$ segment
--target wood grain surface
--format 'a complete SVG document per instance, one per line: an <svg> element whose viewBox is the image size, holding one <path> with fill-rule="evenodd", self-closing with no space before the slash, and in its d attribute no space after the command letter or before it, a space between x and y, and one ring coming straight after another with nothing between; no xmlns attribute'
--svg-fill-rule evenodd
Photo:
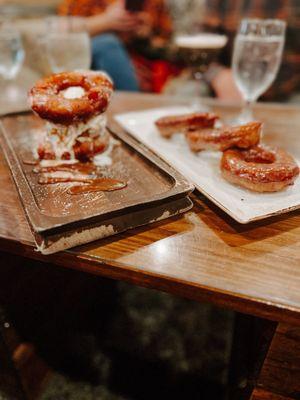
<svg viewBox="0 0 300 400"><path fill-rule="evenodd" d="M0 163L0 248L5 251L49 261L64 266L169 292L199 301L206 301L242 312L280 321L288 321L292 324L300 324L300 211L279 217L245 226L238 224L198 193L193 196L195 205L193 210L180 217L175 217L148 227L133 230L128 233L45 258L33 250L32 237L17 194L5 162L1 155ZM256 117L265 122L265 141L281 144L290 151L300 153L299 129L300 125L300 108L295 106L269 105L259 105L255 110ZM123 93L115 96L110 113L116 113L175 104L184 104L183 100L152 95L130 94ZM239 108L209 101L209 105L223 116L232 118Z"/></svg>

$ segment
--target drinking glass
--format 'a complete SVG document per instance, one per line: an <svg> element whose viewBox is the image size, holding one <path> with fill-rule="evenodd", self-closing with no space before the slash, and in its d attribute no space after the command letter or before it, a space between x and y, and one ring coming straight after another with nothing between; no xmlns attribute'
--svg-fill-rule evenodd
<svg viewBox="0 0 300 400"><path fill-rule="evenodd" d="M72 33L51 33L48 35L46 44L47 52L51 69L55 73L80 69L89 69L91 65L91 56L90 39L88 34L84 32Z"/></svg>
<svg viewBox="0 0 300 400"><path fill-rule="evenodd" d="M13 86L11 83L16 77L22 66L24 60L25 54L21 38L20 33L12 27L7 27L0 29L0 76L2 85L2 92L4 92L3 98L5 98L9 101L13 101L17 99L20 94L23 95L20 90L15 84Z"/></svg>
<svg viewBox="0 0 300 400"><path fill-rule="evenodd" d="M214 33L209 33L202 31L195 33L190 33L178 34L175 38L175 44L179 52L181 58L188 68L190 86L194 86L196 90L195 99L193 102L192 107L196 109L199 108L203 109L204 108L199 99L201 96L205 95L203 88L206 88L206 82L205 75L210 65L218 59L219 54L224 46L227 44L227 36Z"/></svg>
<svg viewBox="0 0 300 400"><path fill-rule="evenodd" d="M48 20L48 27L49 29L45 39L46 43L46 50L51 70L55 73L80 69L89 69L91 66L91 47L90 38L87 32L81 29L77 31L75 30L80 28L80 24L74 24L76 18L70 17L53 17Z"/></svg>
<svg viewBox="0 0 300 400"><path fill-rule="evenodd" d="M20 35L17 31L11 30L0 31L0 74L4 79L9 80L14 79L17 75L23 63L24 57L24 51Z"/></svg>
<svg viewBox="0 0 300 400"><path fill-rule="evenodd" d="M244 109L237 122L246 122L253 119L252 110L252 105L271 85L274 81L278 72L281 63L285 37L286 24L283 20L269 19L243 19L235 40L232 63L233 72L235 81L245 101Z"/></svg>

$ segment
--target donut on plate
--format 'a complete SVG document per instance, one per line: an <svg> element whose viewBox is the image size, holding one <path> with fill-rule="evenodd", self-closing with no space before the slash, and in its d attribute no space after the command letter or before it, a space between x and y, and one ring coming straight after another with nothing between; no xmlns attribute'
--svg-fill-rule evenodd
<svg viewBox="0 0 300 400"><path fill-rule="evenodd" d="M178 133L184 133L190 129L206 128L214 126L218 116L212 113L191 113L187 114L170 116L163 117L157 120L155 124L159 131L162 136L166 138L170 138L173 134Z"/></svg>
<svg viewBox="0 0 300 400"><path fill-rule="evenodd" d="M211 128L204 129L190 130L186 133L186 138L190 148L194 152L198 152L204 150L215 150L223 151L232 147L245 148L245 149L258 144L260 140L262 126L262 122L251 122L244 125L233 127Z"/></svg>
<svg viewBox="0 0 300 400"><path fill-rule="evenodd" d="M260 145L246 150L232 149L226 150L223 154L221 161L221 169L223 177L228 181L256 192L277 192L294 183L299 174L299 168L294 158L283 149L273 149Z"/></svg>

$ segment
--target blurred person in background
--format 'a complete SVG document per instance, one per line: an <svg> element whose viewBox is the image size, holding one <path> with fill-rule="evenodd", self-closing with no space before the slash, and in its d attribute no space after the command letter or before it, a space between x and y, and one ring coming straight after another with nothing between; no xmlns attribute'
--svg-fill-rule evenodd
<svg viewBox="0 0 300 400"><path fill-rule="evenodd" d="M164 60L165 47L172 31L171 21L163 0L145 0L141 11L133 12L126 10L125 0L64 0L59 8L59 15L82 16L86 28L92 37L93 69L104 70L110 74L114 81L117 89L135 91L140 89L150 91L155 90L156 60Z"/></svg>
<svg viewBox="0 0 300 400"><path fill-rule="evenodd" d="M282 101L288 99L300 89L300 0L207 0L207 9L204 20L204 26L206 30L222 33L228 35L229 39L229 44L224 51L219 64L211 65L207 75L208 80L216 96L221 99L226 100L241 100L241 96L234 82L232 71L230 68L231 58L234 38L239 24L242 18L277 18L287 21L287 31L284 54L281 68L275 82L271 88L262 98L269 100L277 100Z"/></svg>

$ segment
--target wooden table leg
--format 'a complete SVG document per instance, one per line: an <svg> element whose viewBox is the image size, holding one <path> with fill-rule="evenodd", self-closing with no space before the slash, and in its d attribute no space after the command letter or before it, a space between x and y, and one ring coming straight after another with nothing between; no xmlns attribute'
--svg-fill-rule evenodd
<svg viewBox="0 0 300 400"><path fill-rule="evenodd" d="M270 392L274 398L274 400L281 397L283 398L300 399L300 328L291 326L284 324L279 324L278 326L262 368L257 383L257 393ZM256 398L259 399L258 395L256 393Z"/></svg>
<svg viewBox="0 0 300 400"><path fill-rule="evenodd" d="M9 323L5 317L4 311L0 307L0 400L22 400L26 399L19 375L16 369L12 360L9 348L7 344L7 335L6 331L9 327Z"/></svg>
<svg viewBox="0 0 300 400"><path fill-rule="evenodd" d="M256 388L253 393L251 399L252 400L295 400L292 398L288 397L279 395L272 392L261 389Z"/></svg>
<svg viewBox="0 0 300 400"><path fill-rule="evenodd" d="M252 393L269 348L276 329L277 323L248 315L236 313L234 327L230 366L229 377L229 383L228 400L246 400L250 399Z"/></svg>

